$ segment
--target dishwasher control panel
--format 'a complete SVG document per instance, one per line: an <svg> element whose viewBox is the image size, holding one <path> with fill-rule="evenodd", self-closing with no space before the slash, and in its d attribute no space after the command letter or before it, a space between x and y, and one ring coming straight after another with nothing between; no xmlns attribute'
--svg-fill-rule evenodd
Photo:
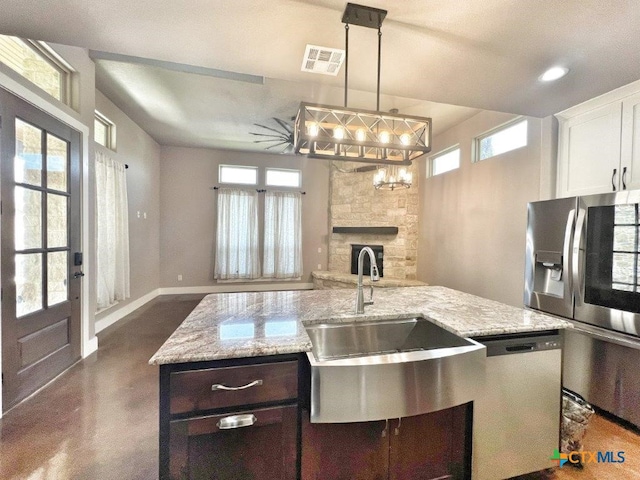
<svg viewBox="0 0 640 480"><path fill-rule="evenodd" d="M546 334L534 333L501 335L488 337L477 337L473 339L485 345L487 349L487 357L502 355L510 355L541 351L553 350L562 348L562 338L558 332L554 331Z"/></svg>

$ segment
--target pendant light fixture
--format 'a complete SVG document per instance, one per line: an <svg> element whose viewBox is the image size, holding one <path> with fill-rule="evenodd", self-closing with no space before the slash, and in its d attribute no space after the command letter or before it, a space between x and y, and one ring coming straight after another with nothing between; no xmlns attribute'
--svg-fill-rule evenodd
<svg viewBox="0 0 640 480"><path fill-rule="evenodd" d="M342 18L345 28L346 55L344 64L345 76L344 107L321 105L302 102L296 117L294 128L294 152L313 158L354 161L388 165L410 165L413 160L431 151L431 118L407 116L394 113L380 112L381 25L388 11L379 9L348 3ZM378 29L377 105L375 111L347 108L348 88L349 24Z"/></svg>
<svg viewBox="0 0 640 480"><path fill-rule="evenodd" d="M376 189L391 190L406 188L410 188L412 183L412 173L407 171L407 167L395 165L386 165L378 169L373 179L373 184Z"/></svg>

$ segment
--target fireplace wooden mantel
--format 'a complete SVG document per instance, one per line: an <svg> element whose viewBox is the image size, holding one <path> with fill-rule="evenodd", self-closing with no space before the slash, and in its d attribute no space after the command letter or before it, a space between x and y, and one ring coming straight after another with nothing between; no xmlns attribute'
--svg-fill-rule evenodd
<svg viewBox="0 0 640 480"><path fill-rule="evenodd" d="M332 232L338 234L361 234L384 235L397 235L399 230L397 226L368 226L370 227L362 226L335 226L332 228Z"/></svg>

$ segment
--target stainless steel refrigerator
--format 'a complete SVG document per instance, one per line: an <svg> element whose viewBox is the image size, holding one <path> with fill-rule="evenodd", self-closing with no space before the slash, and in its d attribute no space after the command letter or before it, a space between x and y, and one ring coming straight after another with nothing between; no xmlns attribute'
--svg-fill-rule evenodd
<svg viewBox="0 0 640 480"><path fill-rule="evenodd" d="M524 304L528 307L571 319L575 328L566 331L563 361L563 386L579 394L592 404L640 427L640 190L608 194L567 198L529 203L528 210Z"/></svg>

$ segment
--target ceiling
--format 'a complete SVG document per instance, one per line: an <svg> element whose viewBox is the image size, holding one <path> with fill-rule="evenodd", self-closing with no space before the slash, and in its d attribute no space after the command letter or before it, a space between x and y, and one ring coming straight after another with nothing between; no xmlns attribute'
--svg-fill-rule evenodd
<svg viewBox="0 0 640 480"><path fill-rule="evenodd" d="M99 0L67 0L61 1L3 0L0 33L88 48L96 63L96 86L162 145L181 145L226 148L264 148L264 144L254 144L250 131L264 133L255 123L277 127L271 116L289 121L301 101L342 105L345 78L301 72L302 57L307 44L344 49L344 26L340 20L346 4L345 0ZM382 27L381 111L396 108L402 113L433 117L435 135L483 109L542 117L552 114L640 78L640 4L635 0L571 0L555 1L533 0L369 0L364 4L389 11ZM349 82L349 107L375 108L377 31L355 26L350 29ZM569 74L555 83L541 83L537 76L556 63L570 68Z"/></svg>

